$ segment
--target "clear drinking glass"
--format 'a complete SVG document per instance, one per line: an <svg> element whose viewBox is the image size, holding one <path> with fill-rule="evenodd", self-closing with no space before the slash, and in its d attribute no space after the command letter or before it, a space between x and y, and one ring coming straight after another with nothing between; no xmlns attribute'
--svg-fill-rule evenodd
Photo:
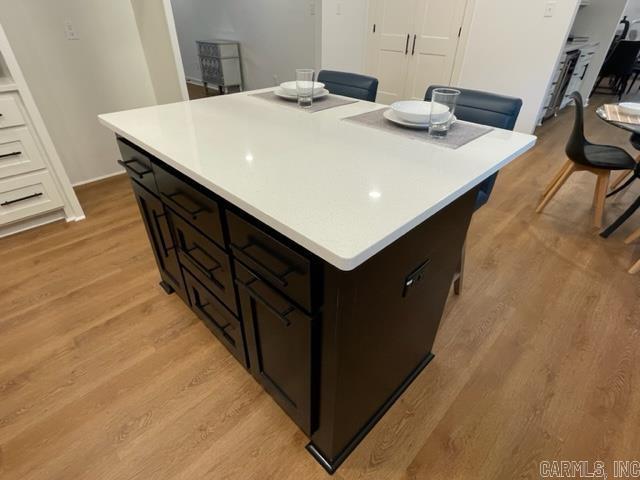
<svg viewBox="0 0 640 480"><path fill-rule="evenodd" d="M315 73L313 69L296 69L296 85L298 101L298 106L305 108L311 107L313 102L313 90L315 78Z"/></svg>
<svg viewBox="0 0 640 480"><path fill-rule="evenodd" d="M461 91L450 88L438 88L433 90L432 95L432 105L429 126L429 134L434 137L443 137L447 135L450 126L454 117L457 100Z"/></svg>

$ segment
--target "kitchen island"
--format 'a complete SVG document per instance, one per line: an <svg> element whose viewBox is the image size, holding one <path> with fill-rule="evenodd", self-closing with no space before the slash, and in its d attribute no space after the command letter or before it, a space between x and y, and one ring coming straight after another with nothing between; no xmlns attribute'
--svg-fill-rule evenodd
<svg viewBox="0 0 640 480"><path fill-rule="evenodd" d="M312 113L267 101L245 93L102 115L99 121L115 132L160 272L162 287L169 293L175 292L199 317L310 439L308 450L330 473L336 469L433 357L431 350L472 215L477 185L535 144L534 136L496 129L455 150L343 121L348 117L385 107L374 103L360 102Z"/></svg>

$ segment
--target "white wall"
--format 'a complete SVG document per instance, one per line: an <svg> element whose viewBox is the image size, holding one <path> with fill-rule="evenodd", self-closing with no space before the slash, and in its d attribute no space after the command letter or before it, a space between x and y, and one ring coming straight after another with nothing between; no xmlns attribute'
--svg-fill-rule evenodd
<svg viewBox="0 0 640 480"><path fill-rule="evenodd" d="M462 87L492 91L523 98L523 106L516 127L519 131L530 132L534 130L538 113L562 47L565 43L578 6L578 0L557 0L555 13L552 18L544 17L545 0L476 0L459 78L457 84Z"/></svg>
<svg viewBox="0 0 640 480"><path fill-rule="evenodd" d="M584 98L588 98L596 81L612 41L626 4L626 0L591 0L591 4L580 8L571 31L576 35L590 36L590 42L599 42L598 48L590 63L589 68L583 80L580 92Z"/></svg>
<svg viewBox="0 0 640 480"><path fill-rule="evenodd" d="M156 99L134 17L130 0L0 0L0 18L27 81L72 183L81 182L120 171L115 159L119 157L112 133L98 124L96 116L100 113L115 111L155 104ZM80 40L65 40L63 24L68 20L72 21Z"/></svg>
<svg viewBox="0 0 640 480"><path fill-rule="evenodd" d="M368 0L322 0L322 68L346 71L357 73L364 73L365 67L366 37L368 26Z"/></svg>
<svg viewBox="0 0 640 480"><path fill-rule="evenodd" d="M311 0L172 0L173 10L185 72L188 79L202 80L197 55L196 41L217 38L237 40L241 43L241 48L246 88L251 89L267 87L275 85L274 75L279 82L295 78L295 68L313 68L316 64L316 18L311 13Z"/></svg>

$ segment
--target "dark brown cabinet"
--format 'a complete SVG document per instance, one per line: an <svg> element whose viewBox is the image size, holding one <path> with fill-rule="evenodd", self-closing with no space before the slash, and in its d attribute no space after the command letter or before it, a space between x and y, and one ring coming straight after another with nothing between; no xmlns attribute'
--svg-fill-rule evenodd
<svg viewBox="0 0 640 480"><path fill-rule="evenodd" d="M184 285L182 274L179 264L176 249L171 233L166 211L162 203L157 197L135 181L131 181L132 186L152 248L164 284L163 288L169 292L174 289L184 301L189 302Z"/></svg>
<svg viewBox="0 0 640 480"><path fill-rule="evenodd" d="M253 376L310 439L307 449L329 473L335 470L433 357L432 347L474 207L475 191L468 192L351 271L339 270L280 233L129 142L119 139L123 162L128 172L166 291L178 293L218 340Z"/></svg>
<svg viewBox="0 0 640 480"><path fill-rule="evenodd" d="M311 406L312 370L312 346L313 320L296 307L277 291L240 264L236 262L236 281L240 287L240 293L245 330L247 335L247 347L250 358L250 368L253 375L308 436L313 430L313 418Z"/></svg>

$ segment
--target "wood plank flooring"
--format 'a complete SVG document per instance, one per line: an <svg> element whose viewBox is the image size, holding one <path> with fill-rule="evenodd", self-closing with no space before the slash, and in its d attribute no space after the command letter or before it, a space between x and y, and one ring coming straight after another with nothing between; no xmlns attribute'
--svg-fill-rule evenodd
<svg viewBox="0 0 640 480"><path fill-rule="evenodd" d="M304 449L305 437L177 297L164 295L127 178L121 176L77 189L88 220L72 224L58 223L0 240L0 476L3 480L110 479L323 479L329 477ZM540 460L640 460L640 277L625 272L640 255L640 242L624 246L623 239L640 225L638 216L608 240L601 239L591 225L594 178L586 173L575 174L540 216L533 213L542 190L564 160L563 149L573 119L570 110L540 128L538 146L502 172L491 200L474 218L468 240L465 284L462 297L451 296L434 349L435 359L341 467L335 479L494 479L537 478ZM587 114L587 134L593 141L627 146L628 135ZM605 223L610 222L640 191L638 186L606 204Z"/></svg>

